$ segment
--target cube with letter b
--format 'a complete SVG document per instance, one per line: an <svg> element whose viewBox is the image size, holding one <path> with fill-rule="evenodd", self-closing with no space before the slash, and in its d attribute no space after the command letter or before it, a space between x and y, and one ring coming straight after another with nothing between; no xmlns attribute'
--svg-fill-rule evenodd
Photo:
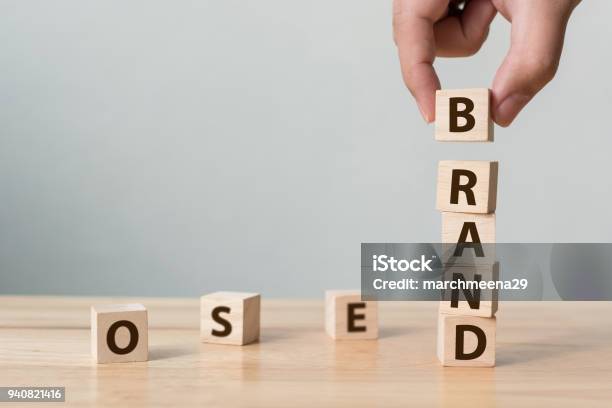
<svg viewBox="0 0 612 408"><path fill-rule="evenodd" d="M148 321L146 308L140 304L126 304L124 305L104 305L91 307L91 333L92 353L95 360L99 363L126 362L148 361Z"/></svg>
<svg viewBox="0 0 612 408"><path fill-rule="evenodd" d="M492 142L494 138L493 123L490 111L490 89L442 90L436 92L435 140L440 141L475 142Z"/></svg>
<svg viewBox="0 0 612 408"><path fill-rule="evenodd" d="M376 301L362 301L359 290L330 290L326 291L325 308L325 322L326 332L333 338L338 340L343 339L376 339L378 336L378 314Z"/></svg>
<svg viewBox="0 0 612 408"><path fill-rule="evenodd" d="M201 297L201 341L209 343L243 345L258 341L260 334L260 295L255 293L231 292L216 292Z"/></svg>

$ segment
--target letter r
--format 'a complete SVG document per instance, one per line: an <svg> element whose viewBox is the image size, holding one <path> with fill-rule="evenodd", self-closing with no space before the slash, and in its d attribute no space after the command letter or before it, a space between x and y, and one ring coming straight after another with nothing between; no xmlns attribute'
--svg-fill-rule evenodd
<svg viewBox="0 0 612 408"><path fill-rule="evenodd" d="M464 191L468 205L476 205L475 195L473 189L477 182L477 177L475 173L469 170L463 169L453 169L452 173L450 195L450 202L453 204L458 204L459 200L459 193ZM461 176L467 177L467 183L461 185Z"/></svg>

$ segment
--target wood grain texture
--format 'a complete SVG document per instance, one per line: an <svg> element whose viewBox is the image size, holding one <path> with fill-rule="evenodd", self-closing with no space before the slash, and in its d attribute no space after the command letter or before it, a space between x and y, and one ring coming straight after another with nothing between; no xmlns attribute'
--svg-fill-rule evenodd
<svg viewBox="0 0 612 408"><path fill-rule="evenodd" d="M243 347L201 343L199 329L200 318L199 299L17 297L0 297L0 385L63 385L67 387L67 405L72 406L247 406L261 407L280 406L334 406L357 407L386 406L519 407L608 407L612 396L612 341L612 325L604 323L612 313L612 302L502 302L497 317L496 368L441 367L436 356L436 328L438 302L379 302L379 339L375 341L335 342L324 332L324 300L292 301L262 299L261 340ZM149 312L149 362L99 365L91 361L89 342L89 306L100 303L142 303Z"/></svg>
<svg viewBox="0 0 612 408"><path fill-rule="evenodd" d="M454 90L444 89L436 91L435 141L463 142L494 142L494 126L491 114L490 105L490 90L485 88L475 88L473 89L460 89ZM450 113L450 97L462 97L471 100L474 106L470 114L474 119L474 127L468 131L457 132L450 129L450 123L452 119ZM467 121L463 118L459 118L456 125L464 126ZM464 105L460 104L459 111L466 109Z"/></svg>
<svg viewBox="0 0 612 408"><path fill-rule="evenodd" d="M471 213L492 213L496 210L497 196L498 170L498 162L494 161L459 161L445 160L439 162L438 168L437 185L437 204L436 208L440 211ZM458 174L465 171L475 174L475 180L473 186L469 185L470 180L466 176L462 175L458 178L460 186L470 186L470 189L466 188L473 197L468 198L468 192L461 190L458 193L458 200L454 204L452 200L453 175L456 170Z"/></svg>

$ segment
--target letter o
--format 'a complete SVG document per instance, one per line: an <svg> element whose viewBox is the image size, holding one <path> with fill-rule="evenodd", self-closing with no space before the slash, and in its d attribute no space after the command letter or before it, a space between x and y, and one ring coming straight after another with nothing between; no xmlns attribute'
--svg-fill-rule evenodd
<svg viewBox="0 0 612 408"><path fill-rule="evenodd" d="M126 320L121 320L112 324L108 330L107 335L107 345L110 350L114 353L119 355L123 355L127 354L131 352L135 349L138 344L139 336L138 330L134 323ZM121 348L117 345L115 340L116 332L121 327L127 328L130 334L130 339L129 343L125 348Z"/></svg>

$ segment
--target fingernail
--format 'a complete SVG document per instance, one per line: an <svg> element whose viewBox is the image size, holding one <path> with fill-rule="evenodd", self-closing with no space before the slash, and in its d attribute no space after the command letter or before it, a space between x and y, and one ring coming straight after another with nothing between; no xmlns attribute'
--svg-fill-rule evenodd
<svg viewBox="0 0 612 408"><path fill-rule="evenodd" d="M503 126L507 126L511 124L518 114L525 106L529 102L531 98L530 96L521 94L512 94L503 100L498 106L496 110L495 120L499 125Z"/></svg>

